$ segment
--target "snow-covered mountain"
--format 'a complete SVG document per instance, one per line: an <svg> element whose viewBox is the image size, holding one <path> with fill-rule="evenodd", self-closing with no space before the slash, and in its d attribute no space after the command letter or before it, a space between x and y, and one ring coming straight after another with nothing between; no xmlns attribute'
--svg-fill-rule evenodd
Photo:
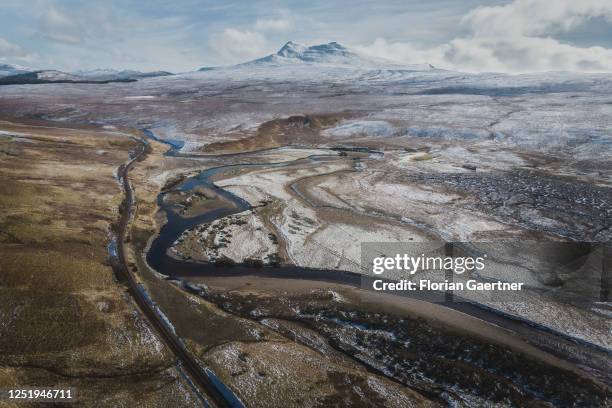
<svg viewBox="0 0 612 408"><path fill-rule="evenodd" d="M29 72L32 72L33 70L29 68L17 65L5 64L0 64L0 77L2 77L21 74Z"/></svg>
<svg viewBox="0 0 612 408"><path fill-rule="evenodd" d="M362 69L378 68L399 69L405 69L423 71L435 69L432 65L425 64L402 65L387 60L365 56L337 42L333 42L309 46L300 45L290 40L275 53L255 60L236 65L237 68L246 67L252 68L259 67L291 66L304 65L321 65L339 67ZM209 71L214 69L207 67L200 69L200 71Z"/></svg>
<svg viewBox="0 0 612 408"><path fill-rule="evenodd" d="M320 64L342 66L347 66L355 68L381 68L385 67L392 68L408 68L418 70L429 70L435 68L428 64L406 65L401 65L387 60L365 56L337 42L333 42L309 46L305 46L289 41L277 53L246 63L247 65L276 64L282 65L287 64Z"/></svg>
<svg viewBox="0 0 612 408"><path fill-rule="evenodd" d="M457 74L445 70L436 68L429 64L400 64L388 60L366 56L357 51L336 42L307 46L290 41L281 47L276 53L250 61L235 65L219 67L205 67L196 72L180 74L169 78L170 81L190 81L194 79L210 79L238 81L304 81L322 83L342 82L357 85L365 82L372 83L406 80L412 80L416 77L440 78Z"/></svg>

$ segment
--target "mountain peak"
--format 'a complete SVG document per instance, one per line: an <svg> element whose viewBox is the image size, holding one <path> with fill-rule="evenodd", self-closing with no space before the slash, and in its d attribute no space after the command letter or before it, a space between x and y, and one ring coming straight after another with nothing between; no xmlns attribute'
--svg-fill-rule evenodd
<svg viewBox="0 0 612 408"><path fill-rule="evenodd" d="M356 54L337 42L333 42L311 46L307 47L296 43L292 41L288 41L276 54L277 56L285 58L292 58L299 59L303 61L315 62L327 59L331 57L348 57L355 56Z"/></svg>
<svg viewBox="0 0 612 408"><path fill-rule="evenodd" d="M305 51L306 47L303 46L292 41L289 41L275 54L282 57L290 58L297 57Z"/></svg>
<svg viewBox="0 0 612 408"><path fill-rule="evenodd" d="M333 41L334 42L328 42L330 43L315 45L308 48L311 49L316 49L328 52L336 53L339 52L350 52L348 48L337 42Z"/></svg>
<svg viewBox="0 0 612 408"><path fill-rule="evenodd" d="M307 48L302 45L292 42L294 41L289 41L288 43L282 46L282 48L275 54L281 57L289 58L296 57L302 53Z"/></svg>

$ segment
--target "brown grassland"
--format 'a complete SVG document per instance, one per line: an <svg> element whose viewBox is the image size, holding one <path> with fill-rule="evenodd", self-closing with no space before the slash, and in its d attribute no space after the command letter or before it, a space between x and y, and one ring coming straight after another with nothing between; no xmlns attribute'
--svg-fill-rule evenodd
<svg viewBox="0 0 612 408"><path fill-rule="evenodd" d="M113 223L117 221L123 191L113 176L116 168L128 158L128 152L137 145L128 135L91 128L61 128L42 123L22 123L0 122L0 273L0 387L22 386L75 387L80 404L90 406L156 406L190 397L190 393L176 369L174 359L134 307L122 286L114 280L112 269L107 260L107 246Z"/></svg>

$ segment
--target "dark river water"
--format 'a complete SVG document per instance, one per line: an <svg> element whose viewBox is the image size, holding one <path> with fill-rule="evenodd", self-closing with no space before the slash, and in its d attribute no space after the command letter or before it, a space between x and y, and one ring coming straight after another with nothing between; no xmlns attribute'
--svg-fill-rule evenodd
<svg viewBox="0 0 612 408"><path fill-rule="evenodd" d="M215 220L250 209L250 204L232 193L216 186L211 180L216 175L228 169L263 167L277 167L287 165L283 163L270 163L266 164L246 164L232 165L213 168L200 172L197 176L188 178L170 190L188 192L197 187L206 187L233 204L233 209L229 206L211 210L197 216L187 218L177 214L177 207L165 201L164 197L167 192L161 193L158 197L158 207L166 213L167 220L152 243L146 257L148 264L160 273L172 277L205 276L237 276L254 275L270 277L313 280L345 284L356 287L361 286L361 275L349 272L288 266L266 266L262 267L247 265L219 265L176 259L168 254L168 250L185 231L200 224L209 223ZM317 160L317 156L312 156L309 160Z"/></svg>

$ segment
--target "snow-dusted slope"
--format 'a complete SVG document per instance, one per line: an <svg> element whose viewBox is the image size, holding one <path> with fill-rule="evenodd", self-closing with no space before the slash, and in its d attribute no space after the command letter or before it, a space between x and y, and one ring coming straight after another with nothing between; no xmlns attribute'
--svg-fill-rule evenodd
<svg viewBox="0 0 612 408"><path fill-rule="evenodd" d="M156 128L156 132L167 132L160 137L186 140L184 150L208 143L226 141L228 134L248 133L267 120L305 113L336 112L369 112L367 116L352 118L325 133L331 142L365 136L380 139L416 137L420 138L465 141L483 140L528 149L555 151L571 150L574 159L593 160L612 150L610 135L612 82L612 74L587 74L560 72L514 75L491 73L463 73L423 66L402 66L368 58L336 43L308 47L289 42L274 54L243 64L169 76L161 76L132 83L94 89L109 93L104 97L121 102L116 106L129 106L118 123L130 123L133 117ZM63 73L45 71L21 83L72 82L94 82L106 75L116 75L115 71L97 71L75 78ZM23 89L2 89L0 95L46 94L45 87ZM90 97L91 87L66 87L84 100ZM175 101L164 105L170 119L160 119L159 107L162 102ZM75 105L74 115L80 115L81 105ZM204 108L207 114L192 114ZM66 119L66 110L57 110ZM0 77L0 85L9 79ZM208 139L202 142L203 132Z"/></svg>
<svg viewBox="0 0 612 408"><path fill-rule="evenodd" d="M162 71L145 72L133 70L98 69L93 70L88 70L76 71L75 74L89 80L102 81L125 80L135 79L134 80L152 77L173 75L170 72Z"/></svg>
<svg viewBox="0 0 612 408"><path fill-rule="evenodd" d="M42 71L33 72L39 80L44 81L78 81L83 79L80 76L60 71L52 70L46 70Z"/></svg>

